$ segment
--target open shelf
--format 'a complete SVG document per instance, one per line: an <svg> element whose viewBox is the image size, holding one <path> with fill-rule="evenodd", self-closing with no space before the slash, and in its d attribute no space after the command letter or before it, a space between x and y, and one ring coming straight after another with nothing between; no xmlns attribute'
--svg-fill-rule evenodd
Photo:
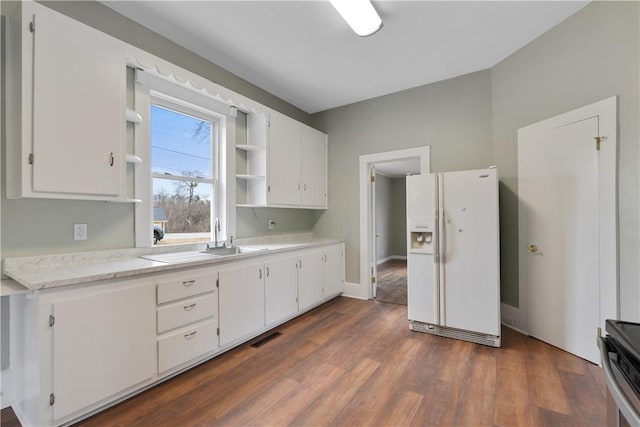
<svg viewBox="0 0 640 427"><path fill-rule="evenodd" d="M249 144L239 144L235 146L237 150L238 149L244 151L254 151L265 150L264 146Z"/></svg>

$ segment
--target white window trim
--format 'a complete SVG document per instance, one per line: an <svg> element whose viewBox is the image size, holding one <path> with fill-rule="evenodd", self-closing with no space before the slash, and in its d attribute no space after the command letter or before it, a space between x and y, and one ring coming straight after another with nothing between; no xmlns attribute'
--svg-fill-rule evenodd
<svg viewBox="0 0 640 427"><path fill-rule="evenodd" d="M211 231L216 217L220 220L219 240L225 241L235 234L235 187L229 184L235 182L228 178L235 173L231 147L235 146L235 115L231 108L214 98L179 85L137 69L135 87L135 109L142 118L142 123L136 126L134 139L135 154L143 159L136 169L134 188L135 194L141 201L135 207L135 247L153 247L152 229L153 219L152 175L151 168L150 115L151 104L158 100L160 104L171 108L171 104L179 111L193 111L196 116L214 117L217 122L217 143L214 143L214 177L202 181L214 184L215 210L211 217ZM179 175L170 178L181 179Z"/></svg>

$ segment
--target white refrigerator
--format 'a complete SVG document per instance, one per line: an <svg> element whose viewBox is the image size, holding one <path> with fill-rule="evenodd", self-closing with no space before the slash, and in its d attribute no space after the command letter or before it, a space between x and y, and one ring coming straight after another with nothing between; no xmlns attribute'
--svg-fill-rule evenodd
<svg viewBox="0 0 640 427"><path fill-rule="evenodd" d="M499 244L498 187L497 168L408 176L406 180L407 204L408 300L408 316L411 330L434 334L497 347L500 347Z"/></svg>

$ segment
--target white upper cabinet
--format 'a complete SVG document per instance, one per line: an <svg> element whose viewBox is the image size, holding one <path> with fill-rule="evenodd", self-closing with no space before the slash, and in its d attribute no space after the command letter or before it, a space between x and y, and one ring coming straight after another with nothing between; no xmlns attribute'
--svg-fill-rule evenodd
<svg viewBox="0 0 640 427"><path fill-rule="evenodd" d="M269 136L267 145L268 153L267 205L272 206L312 208L326 208L327 140L327 135L283 115L273 112L270 116Z"/></svg>
<svg viewBox="0 0 640 427"><path fill-rule="evenodd" d="M308 207L327 208L327 135L309 127L301 126L301 155L300 159L301 173L301 204Z"/></svg>
<svg viewBox="0 0 640 427"><path fill-rule="evenodd" d="M17 11L9 20L8 44L7 93L10 110L17 113L10 115L7 130L7 194L9 198L33 197L102 200L123 200L123 182L126 172L126 61L124 47L113 38L37 3L23 2L17 7Z"/></svg>
<svg viewBox="0 0 640 427"><path fill-rule="evenodd" d="M271 112L268 120L248 115L248 143L245 147L255 147L254 154L243 155L242 164L246 163L247 174L239 174L237 180L239 187L238 206L257 206L323 209L327 209L327 135L279 113ZM262 174L266 169L266 186L262 180ZM266 147L266 156L262 156L261 147ZM245 146L238 146L242 151Z"/></svg>
<svg viewBox="0 0 640 427"><path fill-rule="evenodd" d="M268 145L268 182L267 180L268 190L267 200L269 205L299 205L301 184L300 176L301 166L300 158L301 152L300 144L301 128L299 123L282 115L272 113L270 119Z"/></svg>

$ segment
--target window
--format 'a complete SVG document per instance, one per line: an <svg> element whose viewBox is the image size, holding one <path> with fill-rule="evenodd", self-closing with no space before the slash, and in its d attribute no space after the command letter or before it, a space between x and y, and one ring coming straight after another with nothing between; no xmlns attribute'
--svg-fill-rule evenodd
<svg viewBox="0 0 640 427"><path fill-rule="evenodd" d="M219 118L212 112L195 105L157 93L152 93L150 111L151 169L153 201L154 225L161 228L164 235L156 244L171 244L205 242L213 240L211 231L218 211L216 199L219 171L218 157L219 133Z"/></svg>

